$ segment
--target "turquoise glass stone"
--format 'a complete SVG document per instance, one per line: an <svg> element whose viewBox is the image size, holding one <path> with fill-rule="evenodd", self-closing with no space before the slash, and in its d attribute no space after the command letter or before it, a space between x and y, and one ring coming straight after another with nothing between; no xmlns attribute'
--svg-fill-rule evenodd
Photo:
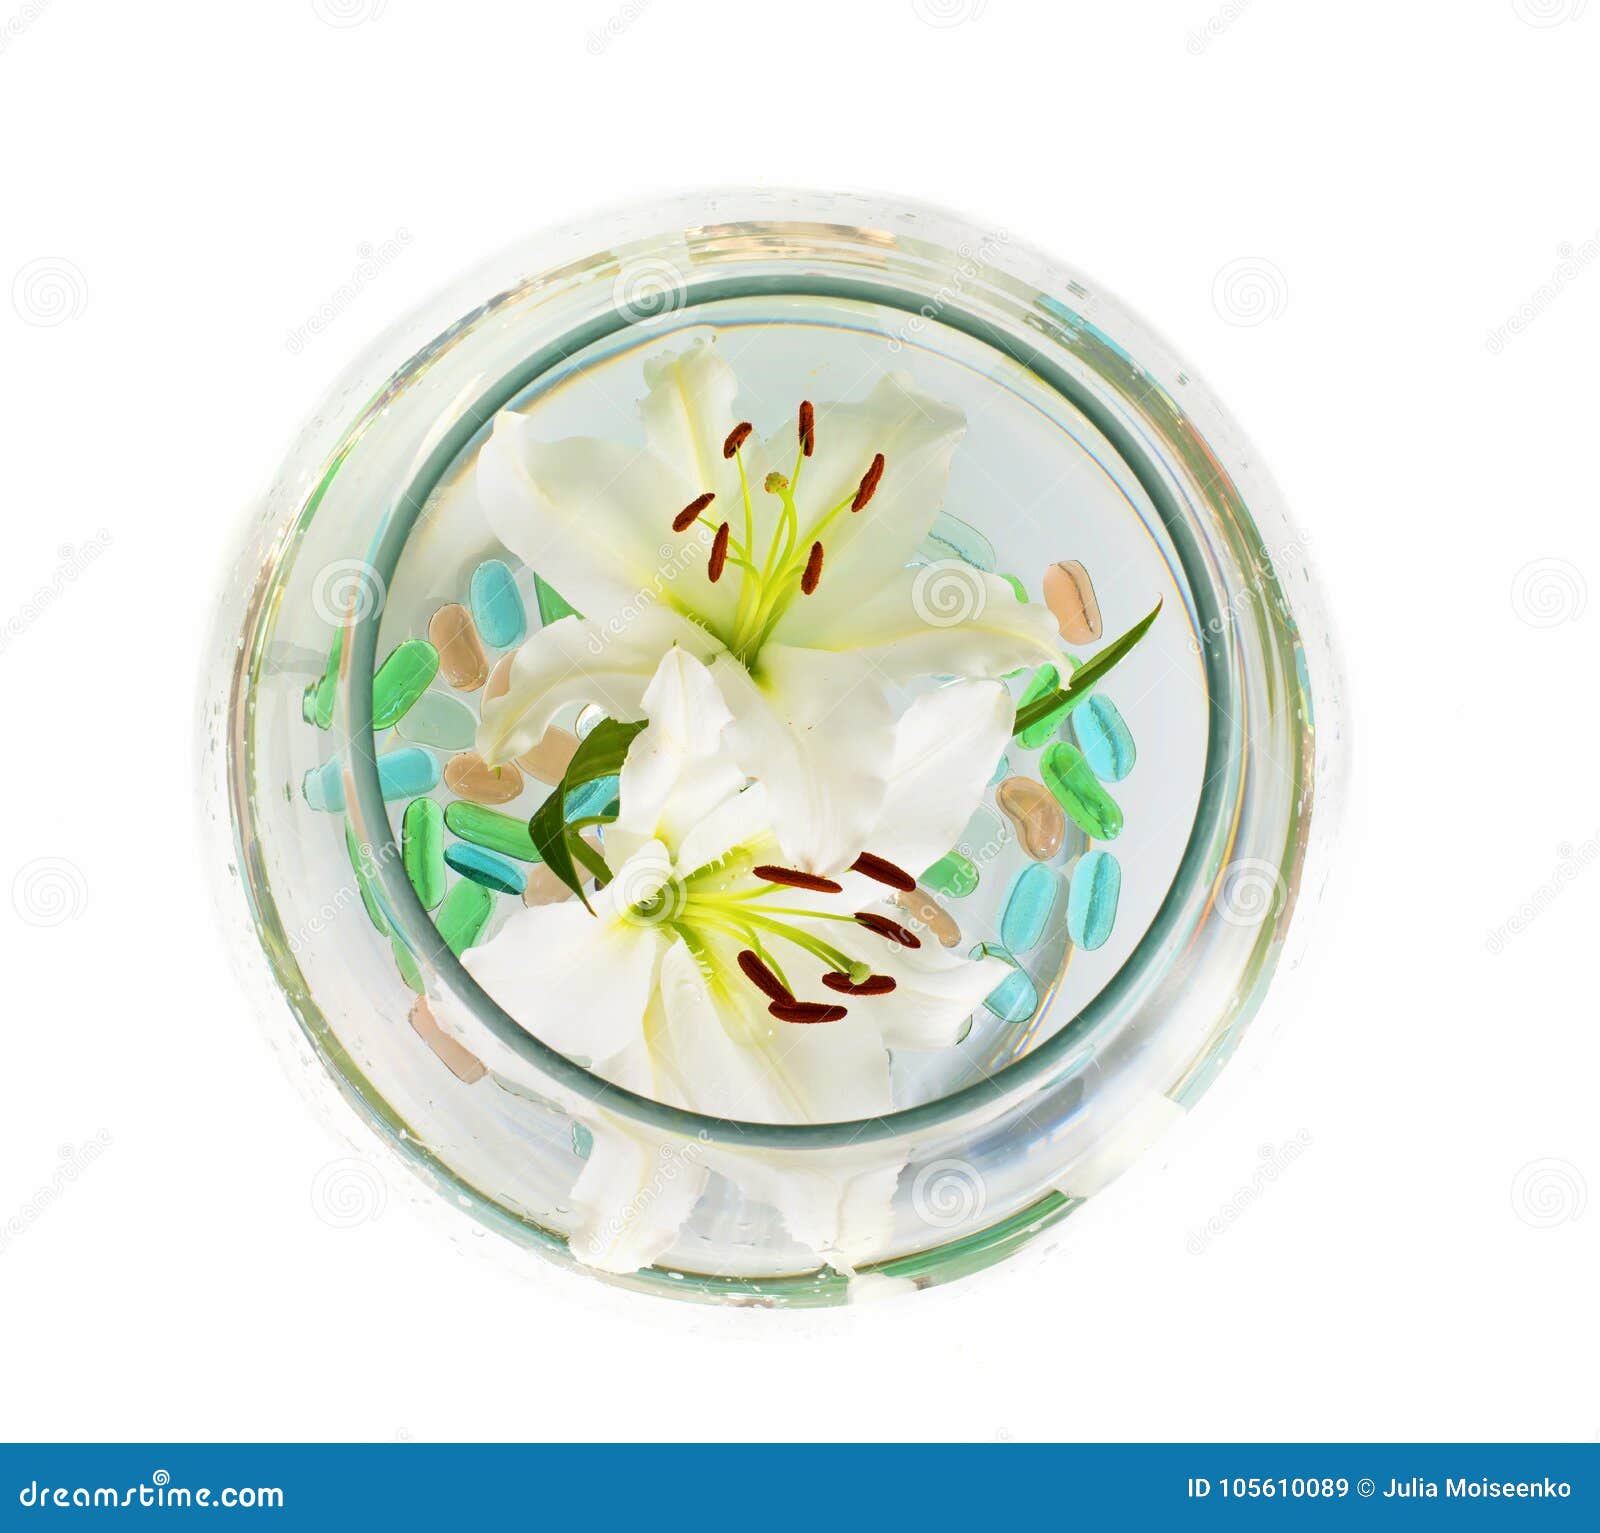
<svg viewBox="0 0 1600 1533"><path fill-rule="evenodd" d="M505 649L520 643L527 635L527 612L510 569L502 560L490 559L479 565L472 574L469 585L469 608L482 640L490 646Z"/></svg>
<svg viewBox="0 0 1600 1533"><path fill-rule="evenodd" d="M526 887L526 876L514 863L492 851L472 843L463 841L452 844L444 849L444 861L452 869L486 888L499 892L520 896Z"/></svg>
<svg viewBox="0 0 1600 1533"><path fill-rule="evenodd" d="M377 763L380 786L385 800L414 797L430 792L440 781L440 770L437 758L428 751L413 745L379 755Z"/></svg>
<svg viewBox="0 0 1600 1533"><path fill-rule="evenodd" d="M1038 994L1033 981L1016 963L1015 958L1002 946L986 943L975 947L969 956L973 958L988 957L997 958L1012 966L1012 972L999 983L985 999L984 1006L1003 1022L1016 1024L1029 1020L1038 1008Z"/></svg>
<svg viewBox="0 0 1600 1533"><path fill-rule="evenodd" d="M1120 894L1121 875L1119 862L1111 853L1097 849L1084 853L1071 873L1067 913L1068 933L1074 943L1086 950L1094 950L1102 946L1110 936L1114 926Z"/></svg>
<svg viewBox="0 0 1600 1533"><path fill-rule="evenodd" d="M302 792L307 803L314 810L339 813L346 808L340 757L332 757L319 767L307 771L302 782Z"/></svg>
<svg viewBox="0 0 1600 1533"><path fill-rule="evenodd" d="M1071 718L1071 734L1097 778L1104 782L1119 782L1131 772L1136 760L1135 741L1115 704L1106 696L1096 693L1087 698L1082 706L1073 711Z"/></svg>
<svg viewBox="0 0 1600 1533"><path fill-rule="evenodd" d="M1059 883L1057 874L1045 864L1034 862L1023 869L1016 877L1008 894L1001 918L1001 941L1011 953L1027 952L1042 939L1056 901Z"/></svg>

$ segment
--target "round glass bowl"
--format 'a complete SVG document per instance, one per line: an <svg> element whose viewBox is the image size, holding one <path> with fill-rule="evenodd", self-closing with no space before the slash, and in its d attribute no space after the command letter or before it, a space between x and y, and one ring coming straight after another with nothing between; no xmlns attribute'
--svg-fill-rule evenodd
<svg viewBox="0 0 1600 1533"><path fill-rule="evenodd" d="M649 1265L601 1275L650 1292L741 1303L823 1305L868 1288L926 1286L994 1263L1098 1191L1192 1105L1233 1052L1273 977L1305 889L1319 886L1338 764L1336 669L1299 540L1235 427L1162 342L1110 298L1007 237L935 210L822 193L740 191L686 198L594 219L512 250L382 337L335 387L295 446L246 537L224 593L205 712L212 816L231 885L225 918L243 945L260 949L318 1067L394 1150L469 1214L510 1239L581 1267L569 1244L601 1171L635 1190L621 1214L674 1232ZM425 910L401 857L401 818L418 798L449 806L489 673L524 631L562 616L562 598L493 537L473 494L471 468L497 410L524 410L544 435L637 440L645 363L708 336L739 374L741 411L765 433L781 429L800 398L855 399L892 370L967 416L943 506L913 563L934 625L972 601L972 569L1006 575L1020 600L1048 603L1063 632L1061 675L1163 602L1149 635L1080 707L1010 747L965 835L906 901L906 916L944 945L999 954L1012 969L954 1049L893 1057L896 1111L872 1120L804 1125L727 1122L629 1095L540 1043L538 1017L511 1018L466 972L458 953L490 937L544 872L528 857L485 875L458 811L445 820L453 857L444 902ZM388 656L425 638L447 649L460 608L476 615L477 636L414 700ZM872 1203L870 1247L841 1255L839 1210ZM495 811L525 822L550 788L529 773ZM436 1018L448 1011L482 1031L488 1062ZM1018 699L1053 679L1028 672L1008 681ZM576 710L561 721L581 736L597 712Z"/></svg>

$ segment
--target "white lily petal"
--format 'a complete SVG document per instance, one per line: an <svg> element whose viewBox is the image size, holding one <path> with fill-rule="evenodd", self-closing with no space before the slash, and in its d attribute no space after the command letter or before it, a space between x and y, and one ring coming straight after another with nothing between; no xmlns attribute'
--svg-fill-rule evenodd
<svg viewBox="0 0 1600 1533"><path fill-rule="evenodd" d="M664 654L675 644L705 655L715 651L717 643L693 623L659 605L638 612L630 621L611 624L566 617L534 634L518 649L512 663L507 692L484 705L477 737L477 750L492 765L501 764L538 743L557 712L570 702L595 702L614 718L633 721L643 716L642 697Z"/></svg>
<svg viewBox="0 0 1600 1533"><path fill-rule="evenodd" d="M462 961L477 982L510 1015L542 1041L564 1054L600 1064L623 1051L639 1036L645 1011L656 989L660 962L669 942L662 931L622 919L611 887L594 895L595 916L576 901L516 910L490 942L467 950Z"/></svg>
<svg viewBox="0 0 1600 1533"><path fill-rule="evenodd" d="M642 710L650 722L630 747L619 779L620 815L608 834L608 850L615 841L629 846L658 836L673 847L710 813L744 786L745 776L720 747L720 736L731 715L706 666L676 645L665 653L642 699Z"/></svg>
<svg viewBox="0 0 1600 1533"><path fill-rule="evenodd" d="M670 520L697 492L677 468L636 447L585 437L542 442L530 417L512 410L500 412L477 461L476 482L485 517L502 541L555 587L581 613L598 617L640 600L640 593L660 594L675 546Z"/></svg>
<svg viewBox="0 0 1600 1533"><path fill-rule="evenodd" d="M996 681L964 681L940 687L915 699L899 722L883 813L866 847L916 877L956 845L971 818L1011 734L1015 706L1004 685Z"/></svg>
<svg viewBox="0 0 1600 1533"><path fill-rule="evenodd" d="M996 678L1024 666L1061 662L1062 655L1057 624L1043 604L1019 602L1007 581L955 561L914 570L899 570L879 581L870 597L839 617L825 646L852 649L865 655L895 682L931 675Z"/></svg>
<svg viewBox="0 0 1600 1533"><path fill-rule="evenodd" d="M858 656L768 644L761 652L759 681L725 653L712 660L711 672L734 717L724 737L741 769L765 784L775 831L790 862L820 874L848 866L863 848L882 808L894 736L893 710L878 674Z"/></svg>
<svg viewBox="0 0 1600 1533"><path fill-rule="evenodd" d="M817 405L816 452L803 468L797 497L803 528L840 503L852 499L876 452L883 452L886 466L874 496L859 514L844 510L821 535L825 550L824 575L814 595L795 601L773 631L779 643L829 648L841 621L878 590L884 579L903 570L930 528L943 501L952 457L966 429L963 413L922 392L908 374L898 373L882 378L863 402Z"/></svg>

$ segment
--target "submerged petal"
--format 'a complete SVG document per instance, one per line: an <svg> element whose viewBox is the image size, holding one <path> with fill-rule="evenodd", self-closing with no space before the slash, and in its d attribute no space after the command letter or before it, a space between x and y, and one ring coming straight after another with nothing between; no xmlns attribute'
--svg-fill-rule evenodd
<svg viewBox="0 0 1600 1533"><path fill-rule="evenodd" d="M765 785L775 833L792 864L815 873L830 874L848 866L862 850L882 808L894 740L893 711L878 672L858 656L769 645L762 650L756 677L725 653L713 659L710 670L733 715L724 739L742 769Z"/></svg>

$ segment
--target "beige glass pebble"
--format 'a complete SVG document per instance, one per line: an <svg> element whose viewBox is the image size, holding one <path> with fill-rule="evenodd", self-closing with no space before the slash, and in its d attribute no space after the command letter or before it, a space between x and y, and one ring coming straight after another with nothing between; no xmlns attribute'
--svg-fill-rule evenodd
<svg viewBox="0 0 1600 1533"><path fill-rule="evenodd" d="M580 743L577 735L552 725L536 744L515 759L522 769L541 782L552 785L560 781Z"/></svg>
<svg viewBox="0 0 1600 1533"><path fill-rule="evenodd" d="M487 655L469 611L461 603L450 603L437 610L429 622L428 637L439 654L440 670L449 684L459 690L473 690L485 684L489 669Z"/></svg>
<svg viewBox="0 0 1600 1533"><path fill-rule="evenodd" d="M1046 605L1057 622L1061 636L1070 643L1081 644L1099 640L1103 631L1102 619L1092 581L1086 568L1079 561L1069 560L1050 565L1043 575L1043 594Z"/></svg>
<svg viewBox="0 0 1600 1533"><path fill-rule="evenodd" d="M944 907L929 893L919 885L914 891L894 894L894 902L916 922L928 930L943 947L952 948L959 944L961 937L959 925Z"/></svg>
<svg viewBox="0 0 1600 1533"><path fill-rule="evenodd" d="M508 763L498 768L490 767L476 751L466 751L451 757L444 767L443 775L446 786L458 796L482 805L498 805L510 802L521 794L524 784L523 774L515 763Z"/></svg>
<svg viewBox="0 0 1600 1533"><path fill-rule="evenodd" d="M512 652L502 656L492 669L485 684L479 706L485 705L509 691L511 666L516 654Z"/></svg>
<svg viewBox="0 0 1600 1533"><path fill-rule="evenodd" d="M471 1084L483 1078L487 1072L483 1063L459 1042L440 1027L432 1013L425 996L418 996L412 1006L409 1019L414 1030L454 1075L465 1083Z"/></svg>
<svg viewBox="0 0 1600 1533"><path fill-rule="evenodd" d="M1010 776L996 788L995 801L1014 828L1025 851L1035 861L1045 861L1060 851L1066 833L1066 818L1059 804L1042 784L1028 777Z"/></svg>

